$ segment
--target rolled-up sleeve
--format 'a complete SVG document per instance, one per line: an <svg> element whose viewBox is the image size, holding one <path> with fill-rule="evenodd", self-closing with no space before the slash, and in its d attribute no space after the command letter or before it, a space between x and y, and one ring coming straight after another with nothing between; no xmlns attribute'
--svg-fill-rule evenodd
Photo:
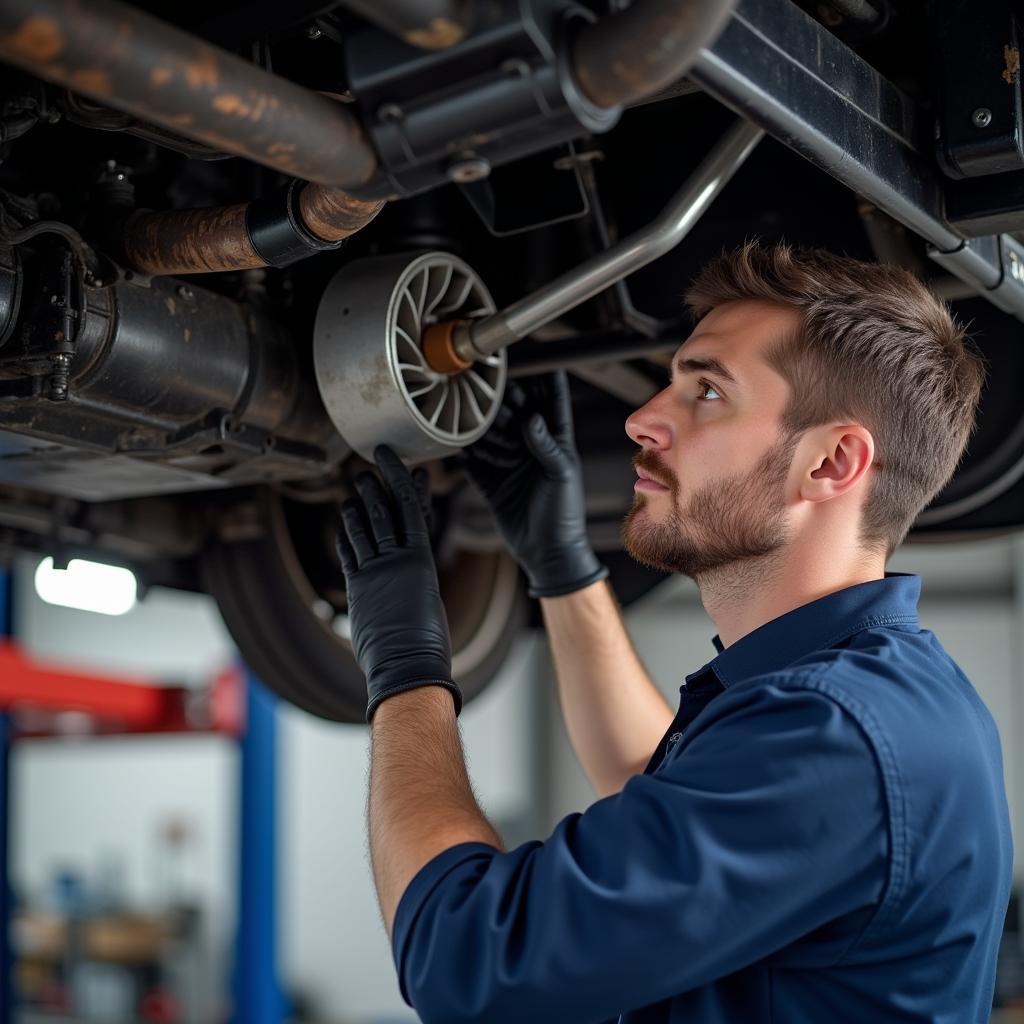
<svg viewBox="0 0 1024 1024"><path fill-rule="evenodd" d="M531 842L505 853L475 842L452 847L431 860L414 878L401 898L394 923L393 948L402 994L426 1024L595 1022L683 992L751 964L838 916L880 901L887 873L888 845L884 791L871 744L847 711L818 691L766 682L716 699L656 774L632 777L621 792L563 820L545 842Z"/></svg>

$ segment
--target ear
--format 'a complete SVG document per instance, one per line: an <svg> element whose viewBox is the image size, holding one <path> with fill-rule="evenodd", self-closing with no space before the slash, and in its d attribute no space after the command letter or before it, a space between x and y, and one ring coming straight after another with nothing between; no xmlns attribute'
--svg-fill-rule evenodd
<svg viewBox="0 0 1024 1024"><path fill-rule="evenodd" d="M803 499L816 502L838 497L851 491L867 476L874 459L874 441L870 431L857 423L825 427L821 434L814 439L810 468L801 482L800 495Z"/></svg>

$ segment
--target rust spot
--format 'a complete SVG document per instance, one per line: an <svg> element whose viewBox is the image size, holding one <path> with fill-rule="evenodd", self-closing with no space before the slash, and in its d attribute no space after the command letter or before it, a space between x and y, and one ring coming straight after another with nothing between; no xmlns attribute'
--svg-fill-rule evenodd
<svg viewBox="0 0 1024 1024"><path fill-rule="evenodd" d="M191 342L192 336L192 331L190 327L186 327L184 330L184 340L186 344Z"/></svg>
<svg viewBox="0 0 1024 1024"><path fill-rule="evenodd" d="M268 95L263 94L259 94L256 99L250 110L250 119L255 122L260 121L264 116L269 106L271 106Z"/></svg>
<svg viewBox="0 0 1024 1024"><path fill-rule="evenodd" d="M405 40L415 46L426 49L444 49L455 45L465 37L465 28L456 22L442 17L433 18L426 26L407 31L404 35Z"/></svg>
<svg viewBox="0 0 1024 1024"><path fill-rule="evenodd" d="M236 115L242 117L247 117L251 114L252 108L245 103L240 96L232 94L224 94L214 97L212 104L215 110L228 115Z"/></svg>
<svg viewBox="0 0 1024 1024"><path fill-rule="evenodd" d="M1004 69L1002 73L1002 77L1007 84L1014 85L1018 83L1020 79L1020 52L1018 48L1007 45L1003 47L1004 65Z"/></svg>
<svg viewBox="0 0 1024 1024"><path fill-rule="evenodd" d="M169 82L173 76L173 72L168 68L163 66L159 66L152 69L150 76L150 84L156 88L160 88Z"/></svg>
<svg viewBox="0 0 1024 1024"><path fill-rule="evenodd" d="M169 314L173 317L176 313L176 304L173 296L165 296L164 302Z"/></svg>
<svg viewBox="0 0 1024 1024"><path fill-rule="evenodd" d="M199 91L203 89L215 89L219 79L216 53L212 48L202 47L198 52L195 59L185 62L182 68L188 88L195 91Z"/></svg>
<svg viewBox="0 0 1024 1024"><path fill-rule="evenodd" d="M99 68L81 68L73 71L69 77L69 86L93 96L110 96L113 92L113 85L110 75L106 70Z"/></svg>
<svg viewBox="0 0 1024 1024"><path fill-rule="evenodd" d="M194 116L189 113L180 113L182 114L170 115L167 120L174 125L186 127L192 125L194 122Z"/></svg>
<svg viewBox="0 0 1024 1024"><path fill-rule="evenodd" d="M266 150L267 156L274 159L283 158L289 158L295 155L296 145L293 143L276 142L269 145Z"/></svg>
<svg viewBox="0 0 1024 1024"><path fill-rule="evenodd" d="M4 50L22 59L35 63L47 63L55 59L64 49L65 38L57 20L40 15L29 16L15 31L0 41Z"/></svg>

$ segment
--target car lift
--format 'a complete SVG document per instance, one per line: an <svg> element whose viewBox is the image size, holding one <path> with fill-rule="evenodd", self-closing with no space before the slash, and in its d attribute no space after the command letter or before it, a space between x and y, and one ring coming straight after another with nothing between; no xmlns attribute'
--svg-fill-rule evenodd
<svg viewBox="0 0 1024 1024"><path fill-rule="evenodd" d="M277 700L249 673L234 667L219 674L198 703L196 690L159 685L147 679L114 679L74 672L44 664L22 652L13 641L11 573L0 573L0 638L0 679L0 1024L14 1024L13 961L10 931L13 903L9 872L11 801L11 746L19 740L61 735L60 716L71 710L89 715L95 735L208 733L235 737L240 747L240 812L238 860L238 917L236 927L231 1020L237 1024L279 1024L284 1018L284 999L277 975L276 826Z"/></svg>

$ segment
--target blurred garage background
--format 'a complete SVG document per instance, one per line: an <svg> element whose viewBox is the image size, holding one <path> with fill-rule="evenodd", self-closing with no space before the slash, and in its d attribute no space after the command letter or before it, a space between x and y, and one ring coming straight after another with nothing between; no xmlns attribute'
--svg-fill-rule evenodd
<svg viewBox="0 0 1024 1024"><path fill-rule="evenodd" d="M18 657L2 674L9 737L8 784L9 873L13 899L9 923L16 991L5 993L10 1020L22 1024L63 1021L244 1022L313 1021L335 1024L394 1024L417 1019L399 995L370 877L364 826L368 753L366 728L331 724L273 700L245 675L210 598L157 588L119 615L54 605L37 559L23 559L9 575L10 615ZM1024 539L1009 537L951 545L913 544L898 552L889 569L922 574L921 622L936 632L974 683L999 725L1015 836L1024 811ZM584 808L594 798L565 740L543 634L524 632L494 684L466 709L461 719L470 767L482 804L509 844L545 835L564 814ZM683 676L710 659L712 630L690 581L672 578L626 610L627 625L651 673L673 703ZM63 683L94 687L99 705L109 680L164 685L170 698L153 733L112 728L101 713L28 708L16 693L33 672L61 668L96 678ZM1010 907L999 967L995 1021L1024 1020L1024 983L1015 898ZM1019 850L1015 877L1024 877L1024 853Z"/></svg>

